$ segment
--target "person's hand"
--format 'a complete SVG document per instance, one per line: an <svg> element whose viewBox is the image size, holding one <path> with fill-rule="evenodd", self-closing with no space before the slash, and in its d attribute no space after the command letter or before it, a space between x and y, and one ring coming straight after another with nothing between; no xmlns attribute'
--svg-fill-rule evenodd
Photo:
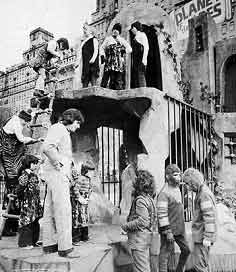
<svg viewBox="0 0 236 272"><path fill-rule="evenodd" d="M166 236L167 240L169 243L173 243L174 241L174 237L172 232L170 231L168 232L167 232Z"/></svg>
<svg viewBox="0 0 236 272"><path fill-rule="evenodd" d="M87 174L89 170L95 170L95 167L92 162L88 161L87 161L83 163L81 167L81 175L85 175Z"/></svg>
<svg viewBox="0 0 236 272"><path fill-rule="evenodd" d="M143 65L146 67L147 65L147 60L142 60Z"/></svg>
<svg viewBox="0 0 236 272"><path fill-rule="evenodd" d="M121 230L120 234L123 235L127 235L127 232L122 229Z"/></svg>
<svg viewBox="0 0 236 272"><path fill-rule="evenodd" d="M44 140L45 139L41 137L37 139L37 142L43 142Z"/></svg>
<svg viewBox="0 0 236 272"><path fill-rule="evenodd" d="M94 63L94 60L92 59L90 59L89 63L92 64Z"/></svg>
<svg viewBox="0 0 236 272"><path fill-rule="evenodd" d="M213 244L210 243L212 242L206 239L203 239L203 246L208 247L209 247Z"/></svg>

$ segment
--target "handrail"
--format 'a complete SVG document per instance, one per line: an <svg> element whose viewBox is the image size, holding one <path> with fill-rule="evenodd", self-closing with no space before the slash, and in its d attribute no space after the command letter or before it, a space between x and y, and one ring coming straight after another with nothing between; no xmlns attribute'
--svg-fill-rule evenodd
<svg viewBox="0 0 236 272"><path fill-rule="evenodd" d="M213 115L197 108L179 99L169 95L170 94L165 94L164 97L168 99L169 98L172 100L174 100L181 104L186 106L200 113L203 113L209 116L210 117L214 116Z"/></svg>

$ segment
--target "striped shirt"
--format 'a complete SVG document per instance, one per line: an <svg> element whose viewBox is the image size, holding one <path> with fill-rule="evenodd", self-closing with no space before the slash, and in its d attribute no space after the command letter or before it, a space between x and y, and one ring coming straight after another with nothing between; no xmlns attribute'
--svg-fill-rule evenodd
<svg viewBox="0 0 236 272"><path fill-rule="evenodd" d="M203 184L200 188L195 198L194 205L194 216L192 225L192 229L193 241L201 243L205 238L213 243L214 243L216 239L217 227L216 203L214 196L208 187L204 184Z"/></svg>
<svg viewBox="0 0 236 272"><path fill-rule="evenodd" d="M157 213L159 228L159 233L163 233L168 230L172 231L173 235L184 235L185 233L184 212L184 208L181 199L181 195L179 187L175 187L171 186L166 183L163 189L157 198Z"/></svg>

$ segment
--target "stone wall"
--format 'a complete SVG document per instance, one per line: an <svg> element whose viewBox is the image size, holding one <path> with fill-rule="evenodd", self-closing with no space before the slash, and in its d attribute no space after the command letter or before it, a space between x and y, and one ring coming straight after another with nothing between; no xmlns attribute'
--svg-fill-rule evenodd
<svg viewBox="0 0 236 272"><path fill-rule="evenodd" d="M189 81L191 85L191 93L190 95L193 99L193 105L194 105L201 110L209 112L213 111L212 103L210 103L206 100L201 100L200 82L202 82L204 86L207 85L209 92L214 92L215 90L214 58L214 47L215 43L214 40L215 26L213 21L211 17L206 14L203 14L199 16L194 18L189 21L189 37L187 49L181 61L182 65L182 78L185 82ZM202 48L197 48L197 41L196 30L198 27L202 28Z"/></svg>

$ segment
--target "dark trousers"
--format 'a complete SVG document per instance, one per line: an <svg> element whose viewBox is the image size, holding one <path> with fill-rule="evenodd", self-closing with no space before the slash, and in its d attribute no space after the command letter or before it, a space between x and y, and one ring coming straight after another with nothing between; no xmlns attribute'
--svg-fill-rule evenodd
<svg viewBox="0 0 236 272"><path fill-rule="evenodd" d="M167 272L168 270L168 261L171 254L175 255L174 254L174 243L169 243L166 238L166 235L161 235L161 244L159 258L159 272ZM178 245L181 251L181 252L176 270L174 271L179 272L180 272L184 271L184 267L186 263L188 257L190 253L190 251L187 240L186 239L183 235L176 235L178 236L174 236L175 241Z"/></svg>
<svg viewBox="0 0 236 272"><path fill-rule="evenodd" d="M96 73L91 71L89 73L83 76L82 83L83 88L89 87L88 86L90 82L91 84L91 86L95 86L97 83L97 71Z"/></svg>
<svg viewBox="0 0 236 272"><path fill-rule="evenodd" d="M72 228L72 240L73 242L86 241L89 239L88 232L88 226L86 226L82 227Z"/></svg>
<svg viewBox="0 0 236 272"><path fill-rule="evenodd" d="M140 64L135 64L133 65L132 76L131 87L133 88L146 87L146 78L145 74L146 70L145 65L144 67L143 63L138 63Z"/></svg>
<svg viewBox="0 0 236 272"><path fill-rule="evenodd" d="M18 241L18 245L19 247L34 246L38 240L39 239L40 227L38 220L38 219L25 226L20 227L18 233L19 231Z"/></svg>
<svg viewBox="0 0 236 272"><path fill-rule="evenodd" d="M122 72L112 71L104 71L101 83L101 87L106 88L107 88L108 82L110 80L109 84L109 88L115 90L122 90L123 88L123 74Z"/></svg>
<svg viewBox="0 0 236 272"><path fill-rule="evenodd" d="M4 193L4 195L3 208L6 209L8 205L9 200L7 197L8 194L14 194L17 192L15 191L18 184L18 179L16 178L8 178L6 182L6 189ZM6 221L3 232L3 236L10 236L18 231L18 220L16 219L8 218ZM18 215L20 214L20 211L19 202L15 200L14 199L11 203L11 204L10 208L8 212L9 214Z"/></svg>

